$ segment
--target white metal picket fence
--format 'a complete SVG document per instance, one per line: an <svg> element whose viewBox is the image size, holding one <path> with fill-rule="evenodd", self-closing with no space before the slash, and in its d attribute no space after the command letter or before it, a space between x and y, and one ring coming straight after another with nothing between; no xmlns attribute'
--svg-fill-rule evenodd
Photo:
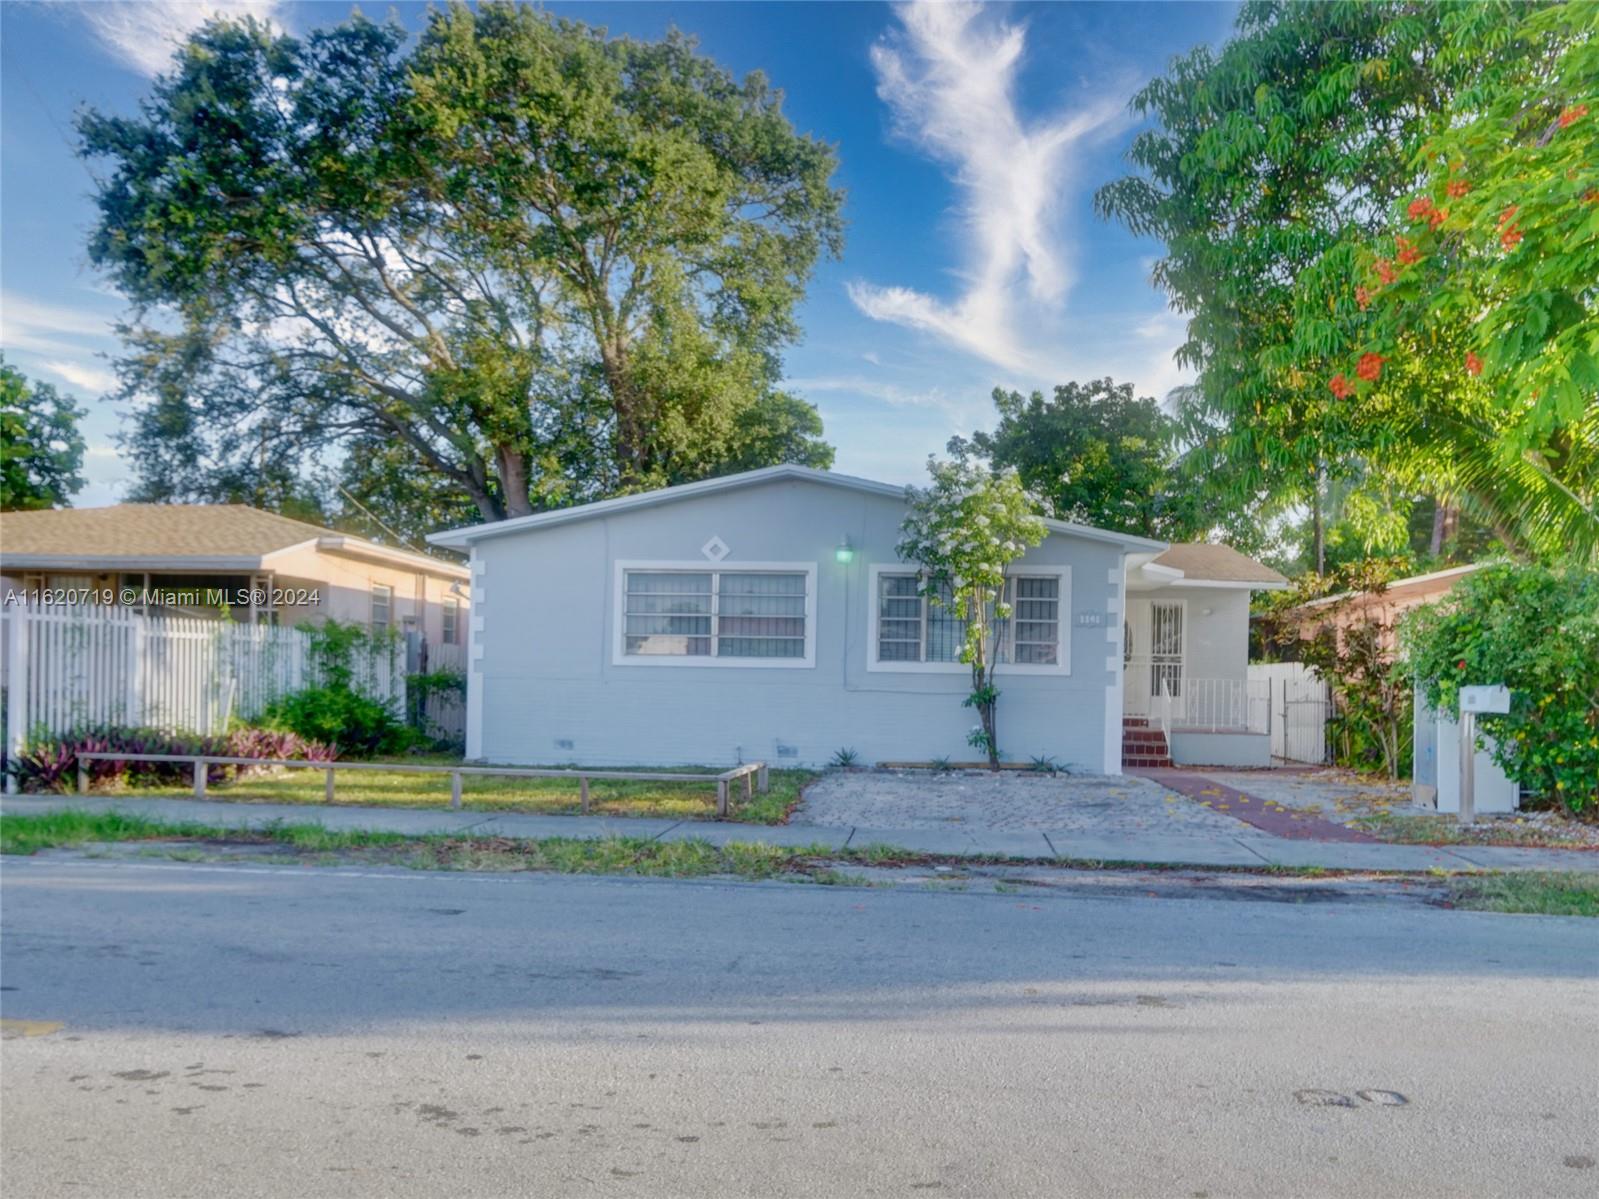
<svg viewBox="0 0 1599 1199"><path fill-rule="evenodd" d="M299 628L144 614L129 608L93 606L42 606L19 603L0 610L6 745L13 753L31 738L61 735L84 727L108 724L208 734L223 731L231 717L258 717L273 700L317 683L310 633ZM355 661L353 686L374 698L402 705L406 696L403 654L398 647L378 646Z"/></svg>

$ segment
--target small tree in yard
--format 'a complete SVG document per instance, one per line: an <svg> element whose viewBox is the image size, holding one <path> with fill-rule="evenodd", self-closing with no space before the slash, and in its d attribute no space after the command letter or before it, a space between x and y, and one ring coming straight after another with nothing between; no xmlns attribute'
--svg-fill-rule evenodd
<svg viewBox="0 0 1599 1199"><path fill-rule="evenodd" d="M1413 739L1411 674L1395 658L1397 609L1386 599L1388 581L1404 572L1400 559L1371 559L1346 565L1327 575L1308 574L1291 590L1268 596L1259 617L1263 638L1271 649L1314 668L1331 685L1337 711L1329 726L1336 762L1360 771L1381 770L1392 780L1408 771ZM1302 606L1332 593L1342 596L1310 612Z"/></svg>
<svg viewBox="0 0 1599 1199"><path fill-rule="evenodd" d="M922 566L921 591L929 603L952 610L964 621L964 637L959 659L971 668L972 691L962 703L976 710L979 721L968 736L968 742L984 752L991 767L999 766L996 714L999 693L994 684L998 636L1011 611L1005 597L1008 567L1045 537L1046 528L1015 469L995 471L977 462L939 462L929 459L930 486L906 489L909 507L897 549L901 559Z"/></svg>

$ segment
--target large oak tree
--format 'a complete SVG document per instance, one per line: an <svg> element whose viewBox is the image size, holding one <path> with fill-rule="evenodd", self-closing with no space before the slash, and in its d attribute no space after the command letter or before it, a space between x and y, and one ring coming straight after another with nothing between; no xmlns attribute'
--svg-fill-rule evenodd
<svg viewBox="0 0 1599 1199"><path fill-rule="evenodd" d="M781 350L798 335L794 312L818 257L841 249L841 193L831 186L833 150L794 129L762 75L736 79L676 33L657 43L608 38L603 31L510 3L434 10L421 37L359 17L296 39L251 21L214 21L192 36L134 118L88 112L79 121L86 155L108 161L90 255L136 305L120 367L126 396L139 401L129 444L148 495L204 497L214 470L237 491L241 476L292 479L335 462L344 476L389 499L417 472L467 498L485 520L775 461L830 462L815 410L778 389Z"/></svg>

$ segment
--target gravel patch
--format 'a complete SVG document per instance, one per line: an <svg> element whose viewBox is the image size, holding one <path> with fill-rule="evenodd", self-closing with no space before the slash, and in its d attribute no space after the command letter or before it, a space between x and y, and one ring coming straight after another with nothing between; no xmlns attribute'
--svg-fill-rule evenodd
<svg viewBox="0 0 1599 1199"><path fill-rule="evenodd" d="M946 829L957 827L1024 832L1060 832L1101 836L1180 835L1187 833L1238 838L1269 837L1240 821L1179 796L1148 780L1132 777L1046 775L1006 772L948 772L872 770L831 772L806 787L802 802L791 817L789 824L877 829Z"/></svg>

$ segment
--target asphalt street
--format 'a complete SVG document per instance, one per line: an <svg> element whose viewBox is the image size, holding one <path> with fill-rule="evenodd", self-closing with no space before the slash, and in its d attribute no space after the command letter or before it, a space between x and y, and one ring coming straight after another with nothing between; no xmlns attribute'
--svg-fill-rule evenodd
<svg viewBox="0 0 1599 1199"><path fill-rule="evenodd" d="M52 856L6 860L0 873L0 1178L7 1196L1037 1195L1042 1196L1590 1196L1599 1191L1599 921L1466 913L1408 905L1080 897L94 860Z"/></svg>

